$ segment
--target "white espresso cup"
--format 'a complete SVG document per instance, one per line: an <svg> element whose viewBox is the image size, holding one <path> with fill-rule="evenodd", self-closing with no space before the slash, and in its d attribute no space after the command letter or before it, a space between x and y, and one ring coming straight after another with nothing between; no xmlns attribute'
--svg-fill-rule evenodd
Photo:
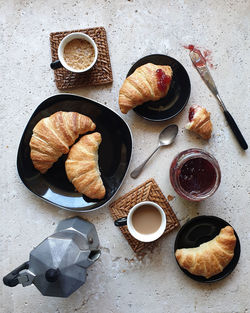
<svg viewBox="0 0 250 313"><path fill-rule="evenodd" d="M118 219L114 222L115 226L119 226L119 227L127 225L129 233L136 239L142 242L151 242L156 240L161 237L165 230L166 226L166 215L163 209L157 204L153 202L149 201L145 201L137 204L133 207L130 210L127 217L125 217Z"/></svg>
<svg viewBox="0 0 250 313"><path fill-rule="evenodd" d="M69 71L76 73L81 73L85 72L89 70L93 67L97 60L98 55L98 51L97 46L93 39L89 36L85 34L80 32L75 32L77 33L72 33L64 37L61 41L58 48L58 59L60 60L57 60L51 63L50 66L53 70L63 67L67 69ZM91 64L87 67L83 69L79 70L72 67L67 64L64 58L64 49L69 42L73 40L74 39L81 39L86 41L90 43L94 49L94 53L95 53L94 59Z"/></svg>

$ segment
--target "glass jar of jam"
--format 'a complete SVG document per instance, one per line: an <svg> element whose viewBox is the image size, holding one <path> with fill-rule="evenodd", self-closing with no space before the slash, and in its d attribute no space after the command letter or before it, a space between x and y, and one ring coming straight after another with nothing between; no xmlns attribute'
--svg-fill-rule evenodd
<svg viewBox="0 0 250 313"><path fill-rule="evenodd" d="M216 159L210 154L200 149L193 148L184 151L178 154L173 161L170 168L170 180L173 187L178 194L182 197L188 200L195 201L199 201L207 198L212 195L216 191L219 186L221 179L221 174L219 165Z"/></svg>

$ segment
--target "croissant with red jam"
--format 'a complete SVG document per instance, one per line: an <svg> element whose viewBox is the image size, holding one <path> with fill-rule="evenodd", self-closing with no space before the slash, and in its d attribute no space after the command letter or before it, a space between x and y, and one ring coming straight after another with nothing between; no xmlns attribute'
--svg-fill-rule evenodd
<svg viewBox="0 0 250 313"><path fill-rule="evenodd" d="M156 101L166 96L169 90L173 73L171 67L162 65L156 65L151 63L147 63L137 68L134 73L127 77L122 86L119 92L119 104L121 112L125 114L130 110L148 101Z"/></svg>
<svg viewBox="0 0 250 313"><path fill-rule="evenodd" d="M212 123L210 119L210 114L205 108L198 105L193 105L189 110L189 122L186 126L186 129L190 130L196 133L202 137L204 139L208 139L211 137L212 129Z"/></svg>

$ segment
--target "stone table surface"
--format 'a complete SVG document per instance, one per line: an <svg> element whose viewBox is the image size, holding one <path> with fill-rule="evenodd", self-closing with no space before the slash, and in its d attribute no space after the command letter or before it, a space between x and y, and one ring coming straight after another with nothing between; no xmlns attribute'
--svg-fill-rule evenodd
<svg viewBox="0 0 250 313"><path fill-rule="evenodd" d="M145 169L139 178L134 180L127 176L115 199L151 177L155 179L166 196L173 195L171 205L182 225L191 218L198 215L214 215L223 218L233 226L239 235L241 246L241 255L238 265L230 276L214 284L201 284L190 279L178 268L173 253L174 242L178 229L172 232L161 240L152 253L147 253L142 260L138 260L118 228L113 227L113 222L107 206L91 213L79 215L94 223L99 235L102 253L101 257L88 271L87 283L67 299L43 297L34 286L10 288L0 284L0 313L60 313L83 312L87 313L168 312L209 312L213 313L250 312L249 290L250 270L249 220L250 216L249 152L241 150L226 122L220 108L192 65L184 45L195 44L203 51L211 51L210 60L213 66L210 70L227 107L238 123L249 144L250 141L249 112L250 76L250 1L193 1L189 0L165 1L88 0L58 1L0 0L1 50L0 68L1 76L0 90L1 94L0 126L1 130L0 179L1 196L0 259L1 277L28 259L29 252L45 238L53 233L58 222L75 214L58 208L39 199L27 190L19 178L16 167L17 149L24 129L31 115L39 104L49 96L60 93L55 86L53 72L49 66L51 60L49 40L50 32L100 26L105 26L107 33L114 81L111 85L95 87L83 87L70 92L90 98L105 105L120 114L130 126L134 138L133 153L129 173L155 148L159 131L172 122L178 124L180 130L176 141L171 147L161 149ZM142 119L131 111L125 116L119 112L118 95L119 89L131 65L141 57L156 53L165 54L175 58L184 65L189 75L192 87L190 99L182 113L170 121L154 123ZM168 172L171 161L177 153L190 147L200 147L212 153L218 159L222 173L222 180L218 191L210 198L200 203L187 202L177 196L170 184ZM185 129L189 107L193 104L203 105L210 111L214 129L211 139L207 143Z"/></svg>

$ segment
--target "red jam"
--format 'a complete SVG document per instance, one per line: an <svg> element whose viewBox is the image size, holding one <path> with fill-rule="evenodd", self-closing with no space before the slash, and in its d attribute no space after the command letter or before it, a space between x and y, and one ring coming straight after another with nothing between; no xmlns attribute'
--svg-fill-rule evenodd
<svg viewBox="0 0 250 313"><path fill-rule="evenodd" d="M195 109L192 107L190 107L189 112L189 121L191 122L193 118L195 113Z"/></svg>
<svg viewBox="0 0 250 313"><path fill-rule="evenodd" d="M200 50L194 49L193 51L199 55L199 59L196 63L195 62L196 66L200 67L198 66L202 66L206 64L206 60L203 56Z"/></svg>
<svg viewBox="0 0 250 313"><path fill-rule="evenodd" d="M199 55L200 58L198 62L196 62L196 66L202 66L206 64L206 55L207 56L209 55L212 53L208 54L207 52L206 50L207 55L206 53L205 56L205 57L204 57L199 49L195 48L195 46L190 44L191 45L185 46L184 46L185 48L191 50L189 51L194 51L195 53Z"/></svg>
<svg viewBox="0 0 250 313"><path fill-rule="evenodd" d="M191 51L193 51L195 47L193 46L195 45L189 44L188 46L184 46L184 48L189 49Z"/></svg>
<svg viewBox="0 0 250 313"><path fill-rule="evenodd" d="M162 69L158 69L156 72L157 80L157 85L160 91L164 92L165 90L166 92L167 87L170 83L171 81L171 77L167 75L166 75Z"/></svg>
<svg viewBox="0 0 250 313"><path fill-rule="evenodd" d="M188 160L182 167L179 175L179 179L180 185L186 192L194 194L207 192L207 191L212 189L215 183L216 179L216 173L214 167L210 162L205 159L198 157L200 158L196 158Z"/></svg>
<svg viewBox="0 0 250 313"><path fill-rule="evenodd" d="M203 50L203 55L200 50L193 45L191 44L187 45L189 46L184 45L184 48L194 52L198 54L200 58L199 62L196 63L197 66L202 66L206 64L210 64L209 65L212 69L213 67L211 55L213 53L209 50Z"/></svg>
<svg viewBox="0 0 250 313"><path fill-rule="evenodd" d="M201 149L196 148L192 148L181 152L176 156L172 162L170 169L170 180L173 187L177 194L185 199L193 201L200 201L209 197L217 190L220 184L221 178L221 174L219 165L216 159L212 155L205 151Z"/></svg>

